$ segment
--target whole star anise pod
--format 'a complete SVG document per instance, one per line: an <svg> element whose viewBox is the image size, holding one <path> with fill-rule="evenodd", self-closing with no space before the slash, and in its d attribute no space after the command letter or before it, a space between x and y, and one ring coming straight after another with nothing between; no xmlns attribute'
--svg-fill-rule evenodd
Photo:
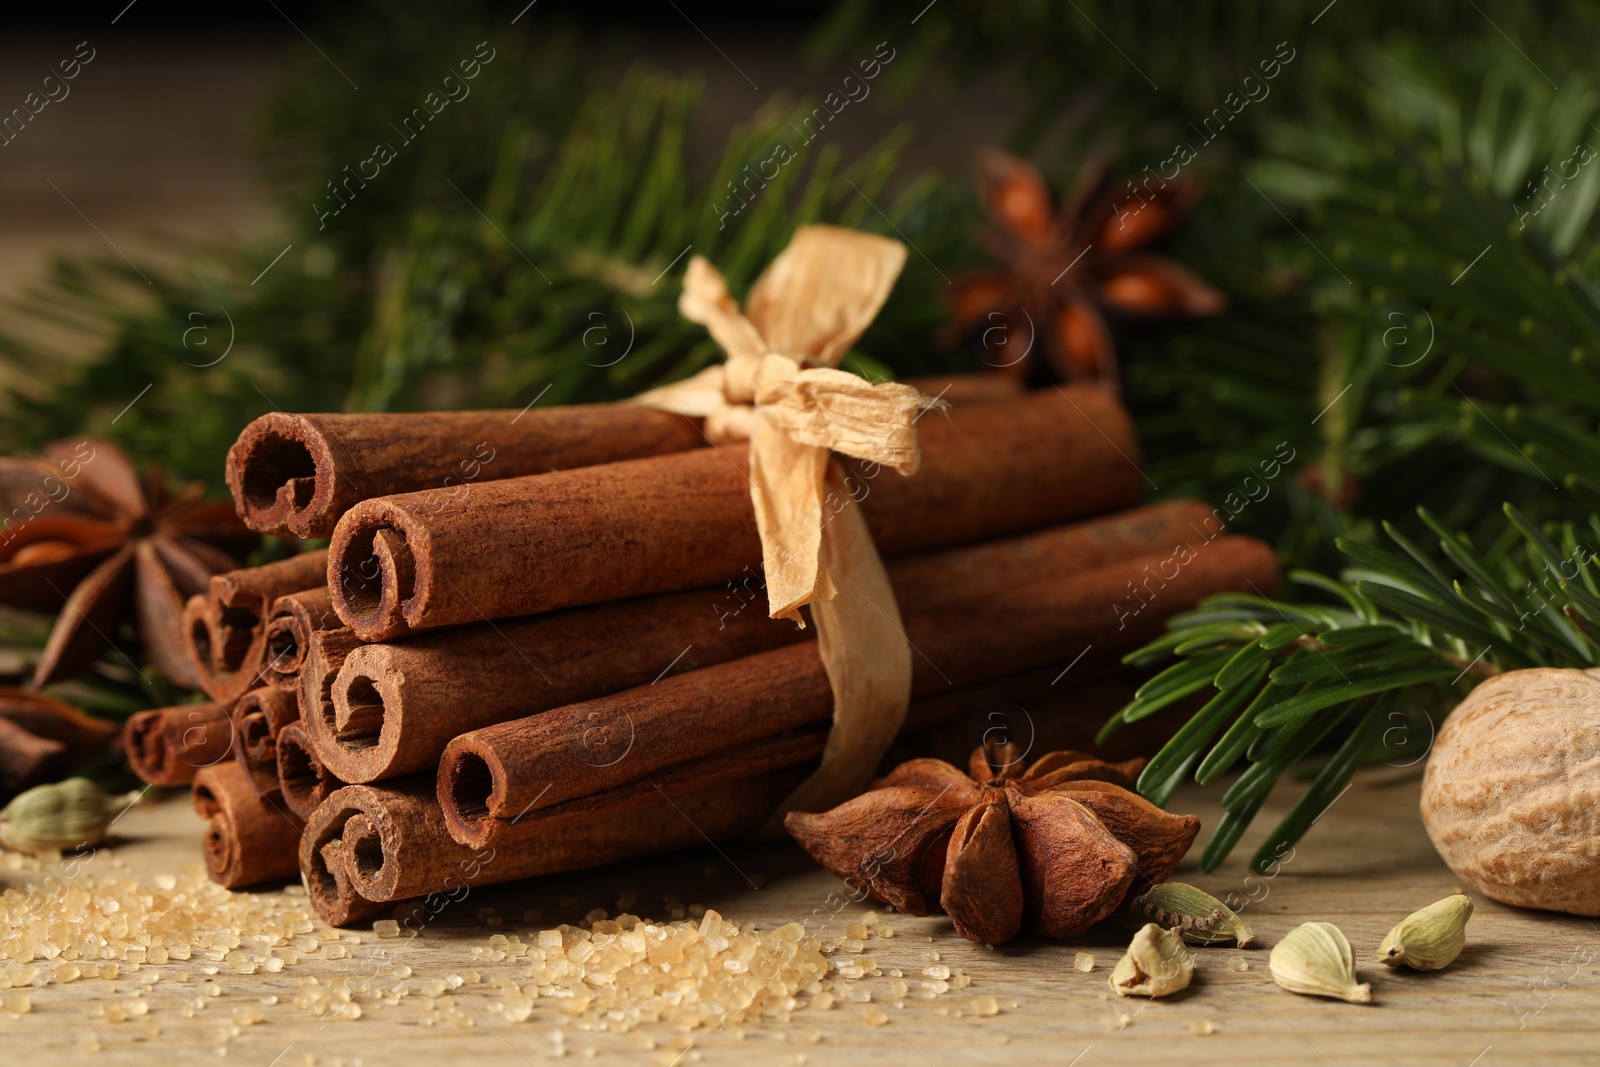
<svg viewBox="0 0 1600 1067"><path fill-rule="evenodd" d="M230 502L205 502L198 483L173 494L153 466L142 480L124 453L108 440L50 442L38 458L0 458L0 519L0 604L59 613L32 677L38 687L81 671L112 641L122 621L132 617L146 659L176 683L195 689L199 684L184 652L179 629L183 605L189 596L205 590L212 575L239 567L238 558L259 540L238 519Z"/></svg>
<svg viewBox="0 0 1600 1067"><path fill-rule="evenodd" d="M980 241L1004 269L956 280L951 303L950 335L965 338L980 328L984 363L1040 384L1055 380L1092 380L1116 391L1120 377L1105 312L1137 317L1191 317L1215 315L1227 307L1224 295L1167 257L1140 250L1163 235L1184 218L1202 191L1196 182L1146 177L1120 189L1108 185L1102 164L1093 160L1081 170L1075 187L1056 211L1042 173L1027 161L994 149L981 154L977 167L980 198L994 225L980 234Z"/></svg>
<svg viewBox="0 0 1600 1067"><path fill-rule="evenodd" d="M911 915L949 914L958 933L972 940L996 945L1025 928L1050 939L1076 935L1113 913L1126 901L1169 877L1199 831L1198 818L1169 814L1130 791L1143 759L1112 765L1076 751L1047 753L1023 772L1021 755L1014 746L990 746L973 751L970 776L940 760L920 759L904 762L867 792L823 814L789 813L784 825L824 868L883 902Z"/></svg>

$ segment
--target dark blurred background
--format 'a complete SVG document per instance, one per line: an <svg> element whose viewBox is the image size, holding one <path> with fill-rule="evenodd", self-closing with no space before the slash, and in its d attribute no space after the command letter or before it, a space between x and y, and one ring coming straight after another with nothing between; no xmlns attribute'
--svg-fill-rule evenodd
<svg viewBox="0 0 1600 1067"><path fill-rule="evenodd" d="M260 110L288 73L292 51L311 47L300 31L320 28L349 4L259 0L235 5L144 0L78 5L70 15L56 8L8 10L0 18L0 99L16 105L81 40L97 49L90 78L74 83L71 101L5 149L0 186L5 209L0 225L0 297L16 297L56 252L103 252L108 238L125 251L171 252L158 234L210 238L258 237L280 224L254 134ZM642 56L664 71L699 73L707 82L700 140L702 153L720 149L724 132L773 95L817 93L826 64L807 60L801 45L828 10L828 3L690 3L680 10L665 2L589 3L539 0L517 24L536 33L547 22L602 42L611 63ZM947 93L901 101L898 108L874 107L837 131L837 139L859 150L881 138L903 117L940 130L940 136L919 138L908 158L920 165L963 168L972 148L1004 132L1021 108L994 77L972 95ZM527 3L469 5L509 24ZM714 49L720 47L758 78L758 93ZM50 187L52 180L84 214Z"/></svg>

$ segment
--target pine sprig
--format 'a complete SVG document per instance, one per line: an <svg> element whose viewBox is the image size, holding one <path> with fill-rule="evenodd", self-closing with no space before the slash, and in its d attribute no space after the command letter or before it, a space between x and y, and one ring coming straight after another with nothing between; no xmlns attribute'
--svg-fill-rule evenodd
<svg viewBox="0 0 1600 1067"><path fill-rule="evenodd" d="M1213 693L1144 768L1137 787L1153 803L1165 804L1186 779L1211 784L1244 760L1247 766L1222 796L1223 814L1201 859L1207 871L1226 858L1278 780L1332 737L1339 740L1307 790L1251 859L1260 871L1296 842L1364 764L1409 753L1386 740L1391 730L1409 736L1422 717L1439 718L1471 682L1511 669L1539 666L1588 667L1600 662L1600 574L1593 545L1600 544L1600 519L1540 527L1509 503L1503 508L1515 540L1484 553L1422 508L1418 518L1437 537L1435 550L1425 550L1393 525L1384 524L1392 550L1343 539L1338 547L1355 563L1339 581L1307 572L1291 572L1291 581L1331 597L1336 603L1289 602L1244 594L1221 594L1170 621L1167 633L1124 658L1133 667L1165 666L1102 728L1101 737L1204 691Z"/></svg>
<svg viewBox="0 0 1600 1067"><path fill-rule="evenodd" d="M0 375L29 385L0 399L0 450L25 453L51 437L77 432L109 433L139 455L164 457L168 470L214 483L238 428L266 410L366 410L543 405L616 399L685 376L717 357L714 343L680 315L675 304L689 253L710 257L740 294L801 225L817 221L905 235L931 258L948 262L950 246L965 239L972 207L936 180L896 180L905 136L897 132L853 159L825 138L800 145L790 123L807 105L778 100L727 134L721 157L706 167L691 158L687 139L701 100L698 81L637 69L589 95L557 134L514 115L473 152L479 165L450 174L430 165L391 176L417 186L404 211L386 201L354 199L371 210L296 233L292 252L256 283L250 281L280 248L195 249L181 268L147 270L154 284L127 286L132 269L111 260L60 263L47 286L15 310L87 327L96 342L62 344L0 334ZM948 361L923 343L941 310L925 260L913 256L893 296L845 365L911 373L934 373ZM779 142L793 142L794 158L768 179L749 179ZM376 233L329 235L346 225L378 226Z"/></svg>

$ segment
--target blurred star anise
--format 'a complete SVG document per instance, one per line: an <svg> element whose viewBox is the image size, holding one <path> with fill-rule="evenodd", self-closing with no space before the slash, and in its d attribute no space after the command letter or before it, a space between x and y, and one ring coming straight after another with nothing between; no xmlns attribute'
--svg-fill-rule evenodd
<svg viewBox="0 0 1600 1067"><path fill-rule="evenodd" d="M1008 939L1024 928L1051 939L1074 936L1110 915L1126 901L1169 877L1199 831L1198 818L1169 814L1130 791L1143 759L1113 765L1076 751L1048 753L1023 771L1020 751L1010 745L979 748L971 755L971 776L940 760L918 759L903 763L867 792L823 814L789 813L784 825L823 867L853 885L862 885L875 898L911 915L949 914L958 933L971 940L994 944Z"/></svg>
<svg viewBox="0 0 1600 1067"><path fill-rule="evenodd" d="M259 538L245 528L229 502L205 502L203 486L195 484L173 493L153 466L142 480L124 453L108 441L91 439L48 443L39 458L0 458L0 502L5 526L0 531L0 604L59 614L32 677L37 687L83 671L114 638L122 621L132 618L146 659L179 685L195 688L199 683L184 653L179 626L184 603L193 594L204 591L211 576L234 568Z"/></svg>
<svg viewBox="0 0 1600 1067"><path fill-rule="evenodd" d="M1056 210L1043 175L1028 161L991 149L980 156L977 169L980 197L995 226L980 233L980 241L1004 269L955 280L949 333L958 338L977 334L985 363L1039 385L1058 380L1095 380L1114 392L1119 386L1118 363L1104 313L1141 317L1193 317L1215 315L1227 307L1224 295L1167 257L1140 250L1165 234L1186 216L1202 191L1195 181L1145 178L1122 190L1108 185L1103 166L1095 160L1081 168L1075 187Z"/></svg>

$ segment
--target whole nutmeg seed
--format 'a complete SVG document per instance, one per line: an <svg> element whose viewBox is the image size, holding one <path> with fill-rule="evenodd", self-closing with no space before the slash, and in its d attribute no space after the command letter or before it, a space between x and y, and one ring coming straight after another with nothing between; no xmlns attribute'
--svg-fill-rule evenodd
<svg viewBox="0 0 1600 1067"><path fill-rule="evenodd" d="M1539 668L1508 672L1483 682L1452 712L1439 731L1424 774L1421 809L1424 826L1441 857L1470 889L1508 905L1600 916L1600 670Z"/></svg>

